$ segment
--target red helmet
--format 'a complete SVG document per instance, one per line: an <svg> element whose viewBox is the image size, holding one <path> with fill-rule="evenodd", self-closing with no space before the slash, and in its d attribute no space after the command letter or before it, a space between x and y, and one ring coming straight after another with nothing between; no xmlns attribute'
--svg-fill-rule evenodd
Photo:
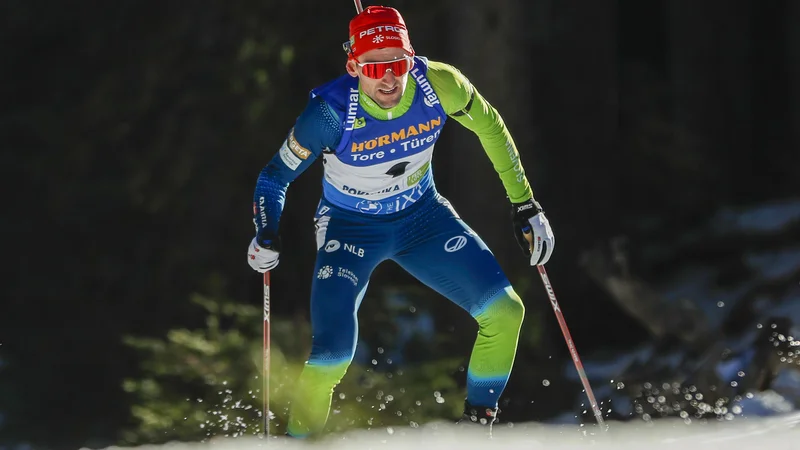
<svg viewBox="0 0 800 450"><path fill-rule="evenodd" d="M383 6L369 6L350 21L349 28L350 40L344 44L345 49L350 57L354 59L366 52L378 48L393 47L402 48L411 56L415 55L411 45L404 19L396 9Z"/></svg>

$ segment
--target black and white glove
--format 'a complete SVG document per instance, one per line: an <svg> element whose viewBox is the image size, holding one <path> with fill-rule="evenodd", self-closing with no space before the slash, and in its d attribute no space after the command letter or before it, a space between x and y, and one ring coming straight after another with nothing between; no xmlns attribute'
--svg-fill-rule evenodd
<svg viewBox="0 0 800 450"><path fill-rule="evenodd" d="M263 273L275 269L279 263L280 245L280 239L268 240L259 240L257 237L252 240L248 249L248 262L251 267L258 272Z"/></svg>
<svg viewBox="0 0 800 450"><path fill-rule="evenodd" d="M555 241L554 235L549 223L539 203L531 199L525 202L512 204L512 218L515 237L526 256L529 256L531 265L543 265L548 262L553 252Z"/></svg>

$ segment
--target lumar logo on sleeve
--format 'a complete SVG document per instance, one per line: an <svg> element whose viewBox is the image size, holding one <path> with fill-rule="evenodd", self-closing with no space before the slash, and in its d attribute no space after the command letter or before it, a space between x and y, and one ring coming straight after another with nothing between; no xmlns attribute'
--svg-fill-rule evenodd
<svg viewBox="0 0 800 450"><path fill-rule="evenodd" d="M360 142L353 142L351 148L351 152L361 152L365 150L370 150L415 136L434 130L442 124L441 116L436 118L416 125L411 125L398 131L379 136L376 138Z"/></svg>
<svg viewBox="0 0 800 450"><path fill-rule="evenodd" d="M310 156L311 152L300 144L296 139L294 135L294 128L292 128L288 138L288 146L291 151L298 157L303 160L306 160Z"/></svg>
<svg viewBox="0 0 800 450"><path fill-rule="evenodd" d="M358 109L359 97L357 88L351 88L350 90L348 107L345 124L345 131L353 131L356 120L356 116Z"/></svg>
<svg viewBox="0 0 800 450"><path fill-rule="evenodd" d="M417 82L417 83L422 90L424 97L424 102L428 107L432 107L440 102L437 95L427 79L424 74L419 68L414 68L411 72L412 75Z"/></svg>

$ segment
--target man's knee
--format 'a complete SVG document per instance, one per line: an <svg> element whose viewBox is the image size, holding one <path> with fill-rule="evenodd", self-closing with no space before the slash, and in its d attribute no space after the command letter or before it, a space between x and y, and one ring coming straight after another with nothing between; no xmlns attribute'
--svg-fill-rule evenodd
<svg viewBox="0 0 800 450"><path fill-rule="evenodd" d="M327 360L315 360L309 359L305 364L301 378L304 382L303 388L309 391L313 391L319 389L326 390L330 390L338 384L344 376L350 365L353 359Z"/></svg>
<svg viewBox="0 0 800 450"><path fill-rule="evenodd" d="M475 316L481 328L490 327L495 329L499 332L508 331L518 332L524 318L525 312L525 308L520 298L511 287L507 287L487 303L480 313Z"/></svg>
<svg viewBox="0 0 800 450"><path fill-rule="evenodd" d="M312 344L311 353L309 360L323 363L338 362L346 360L352 360L355 353L356 343L357 324L353 316L347 314L343 319L340 314L325 317L325 320L315 320L312 327Z"/></svg>
<svg viewBox="0 0 800 450"><path fill-rule="evenodd" d="M344 362L350 363L355 355L355 350L354 339L344 339L340 336L332 339L319 339L315 337L313 340L311 353L309 357L309 361L325 364L338 364Z"/></svg>

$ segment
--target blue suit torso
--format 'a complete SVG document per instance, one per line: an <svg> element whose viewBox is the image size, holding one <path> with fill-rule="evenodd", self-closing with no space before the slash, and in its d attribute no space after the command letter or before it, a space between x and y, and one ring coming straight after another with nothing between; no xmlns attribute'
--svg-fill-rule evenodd
<svg viewBox="0 0 800 450"><path fill-rule="evenodd" d="M416 202L430 189L434 187L431 164L434 145L440 134L447 117L436 95L426 77L427 67L424 58L415 58L415 65L409 75L415 79L417 86L410 109L398 117L387 120L379 120L366 113L359 103L358 79L346 74L312 91L312 95L321 97L340 119L342 135L334 150L324 152L325 174L323 182L323 194L326 200L343 209L369 214L391 214L402 210Z"/></svg>

